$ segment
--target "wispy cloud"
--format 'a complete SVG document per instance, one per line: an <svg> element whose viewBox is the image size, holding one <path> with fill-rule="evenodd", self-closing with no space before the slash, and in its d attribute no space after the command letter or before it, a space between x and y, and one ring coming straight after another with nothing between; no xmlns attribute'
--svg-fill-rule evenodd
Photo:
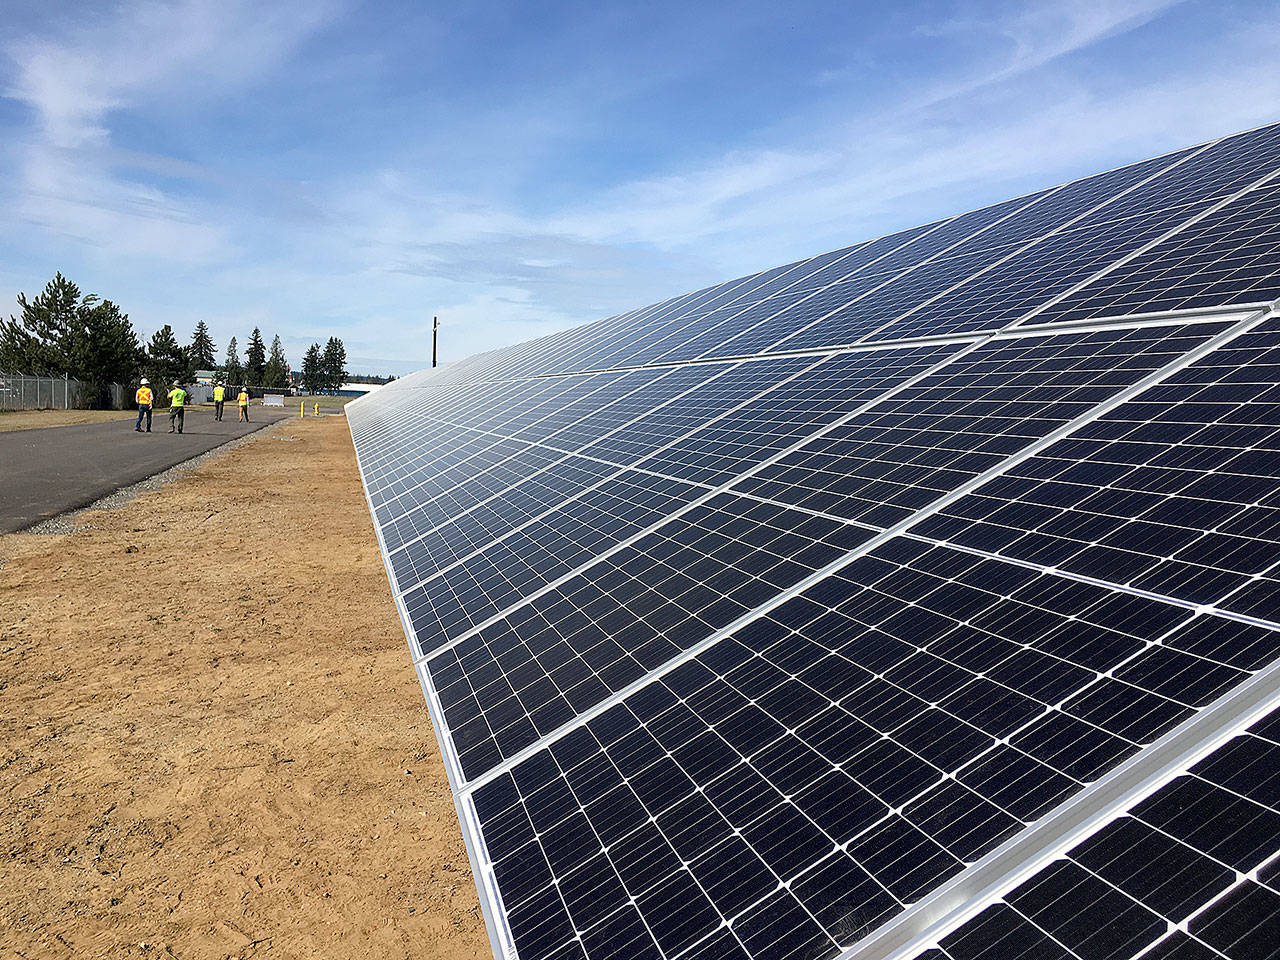
<svg viewBox="0 0 1280 960"><path fill-rule="evenodd" d="M1052 0L1037 0L1004 7L994 15L976 16L972 14L917 27L918 34L951 42L965 42L993 52L966 76L926 89L907 106L918 109L941 103L1013 79L1090 48L1102 42L1145 25L1186 0L1079 0L1063 3Z"/></svg>
<svg viewBox="0 0 1280 960"><path fill-rule="evenodd" d="M55 147L74 148L105 141L108 136L107 114L146 97L199 98L200 92L221 96L268 73L295 49L298 43L334 14L335 4L322 1L287 7L236 0L183 0L173 3L145 0L118 6L105 17L86 10L61 37L28 36L6 43L6 52L17 66L17 74L6 95L29 104L39 116L44 141Z"/></svg>

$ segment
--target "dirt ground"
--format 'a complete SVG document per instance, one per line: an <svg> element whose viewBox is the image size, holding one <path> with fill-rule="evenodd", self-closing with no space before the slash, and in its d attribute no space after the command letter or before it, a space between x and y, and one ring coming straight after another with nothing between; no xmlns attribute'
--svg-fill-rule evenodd
<svg viewBox="0 0 1280 960"><path fill-rule="evenodd" d="M358 957L471 958L491 955L438 749L379 558L344 418L284 422L183 478L121 508L88 515L92 528L65 536L0 536L0 957Z"/></svg>
<svg viewBox="0 0 1280 960"><path fill-rule="evenodd" d="M0 431L22 430L47 427L72 425L117 420L131 419L136 416L136 411L104 410L39 410L37 411L0 411Z"/></svg>

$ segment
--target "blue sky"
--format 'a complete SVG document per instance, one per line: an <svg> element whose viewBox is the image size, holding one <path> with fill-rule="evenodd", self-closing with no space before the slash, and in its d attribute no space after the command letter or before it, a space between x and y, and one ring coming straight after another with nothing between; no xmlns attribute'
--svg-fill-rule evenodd
<svg viewBox="0 0 1280 960"><path fill-rule="evenodd" d="M1280 9L1272 2L1129 0L867 2L362 2L335 0L293 5L232 0L122 0L103 2L0 3L7 26L0 59L0 301L37 291L56 270L125 307L143 336L168 321L185 341L198 318L208 321L219 349L257 325L281 336L294 363L310 340L343 336L355 370L408 372L430 357L430 316L441 315L443 360L546 333L737 275L1280 118Z"/></svg>

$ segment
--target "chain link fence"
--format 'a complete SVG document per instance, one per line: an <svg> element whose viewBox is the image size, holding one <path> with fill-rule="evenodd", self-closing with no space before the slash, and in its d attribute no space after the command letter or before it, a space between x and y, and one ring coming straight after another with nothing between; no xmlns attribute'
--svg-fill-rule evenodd
<svg viewBox="0 0 1280 960"><path fill-rule="evenodd" d="M89 396L90 386L77 379L67 377L33 376L0 371L0 410L78 409L89 406L94 398ZM118 409L123 407L124 389L120 384L112 384L105 389L103 397L97 399L107 402L111 408Z"/></svg>

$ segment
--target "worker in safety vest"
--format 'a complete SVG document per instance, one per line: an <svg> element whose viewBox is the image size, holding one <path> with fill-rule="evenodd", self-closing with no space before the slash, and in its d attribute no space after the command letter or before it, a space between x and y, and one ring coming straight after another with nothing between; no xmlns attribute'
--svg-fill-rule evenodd
<svg viewBox="0 0 1280 960"><path fill-rule="evenodd" d="M237 399L239 411L239 422L249 422L249 394L246 387L242 387L240 391Z"/></svg>
<svg viewBox="0 0 1280 960"><path fill-rule="evenodd" d="M223 385L216 384L213 391L215 406L215 420L220 422L223 418L225 394L225 389Z"/></svg>
<svg viewBox="0 0 1280 960"><path fill-rule="evenodd" d="M142 425L145 415L146 425L146 432L151 432L153 405L153 395L147 379L142 377L140 386L136 393L136 401L138 408L138 416L135 426L136 432L143 432Z"/></svg>
<svg viewBox="0 0 1280 960"><path fill-rule="evenodd" d="M174 388L169 391L168 396L171 404L169 413L170 423L170 433L174 433L176 424L176 432L182 435L185 412L185 406L187 398L187 393L180 384L175 384Z"/></svg>

